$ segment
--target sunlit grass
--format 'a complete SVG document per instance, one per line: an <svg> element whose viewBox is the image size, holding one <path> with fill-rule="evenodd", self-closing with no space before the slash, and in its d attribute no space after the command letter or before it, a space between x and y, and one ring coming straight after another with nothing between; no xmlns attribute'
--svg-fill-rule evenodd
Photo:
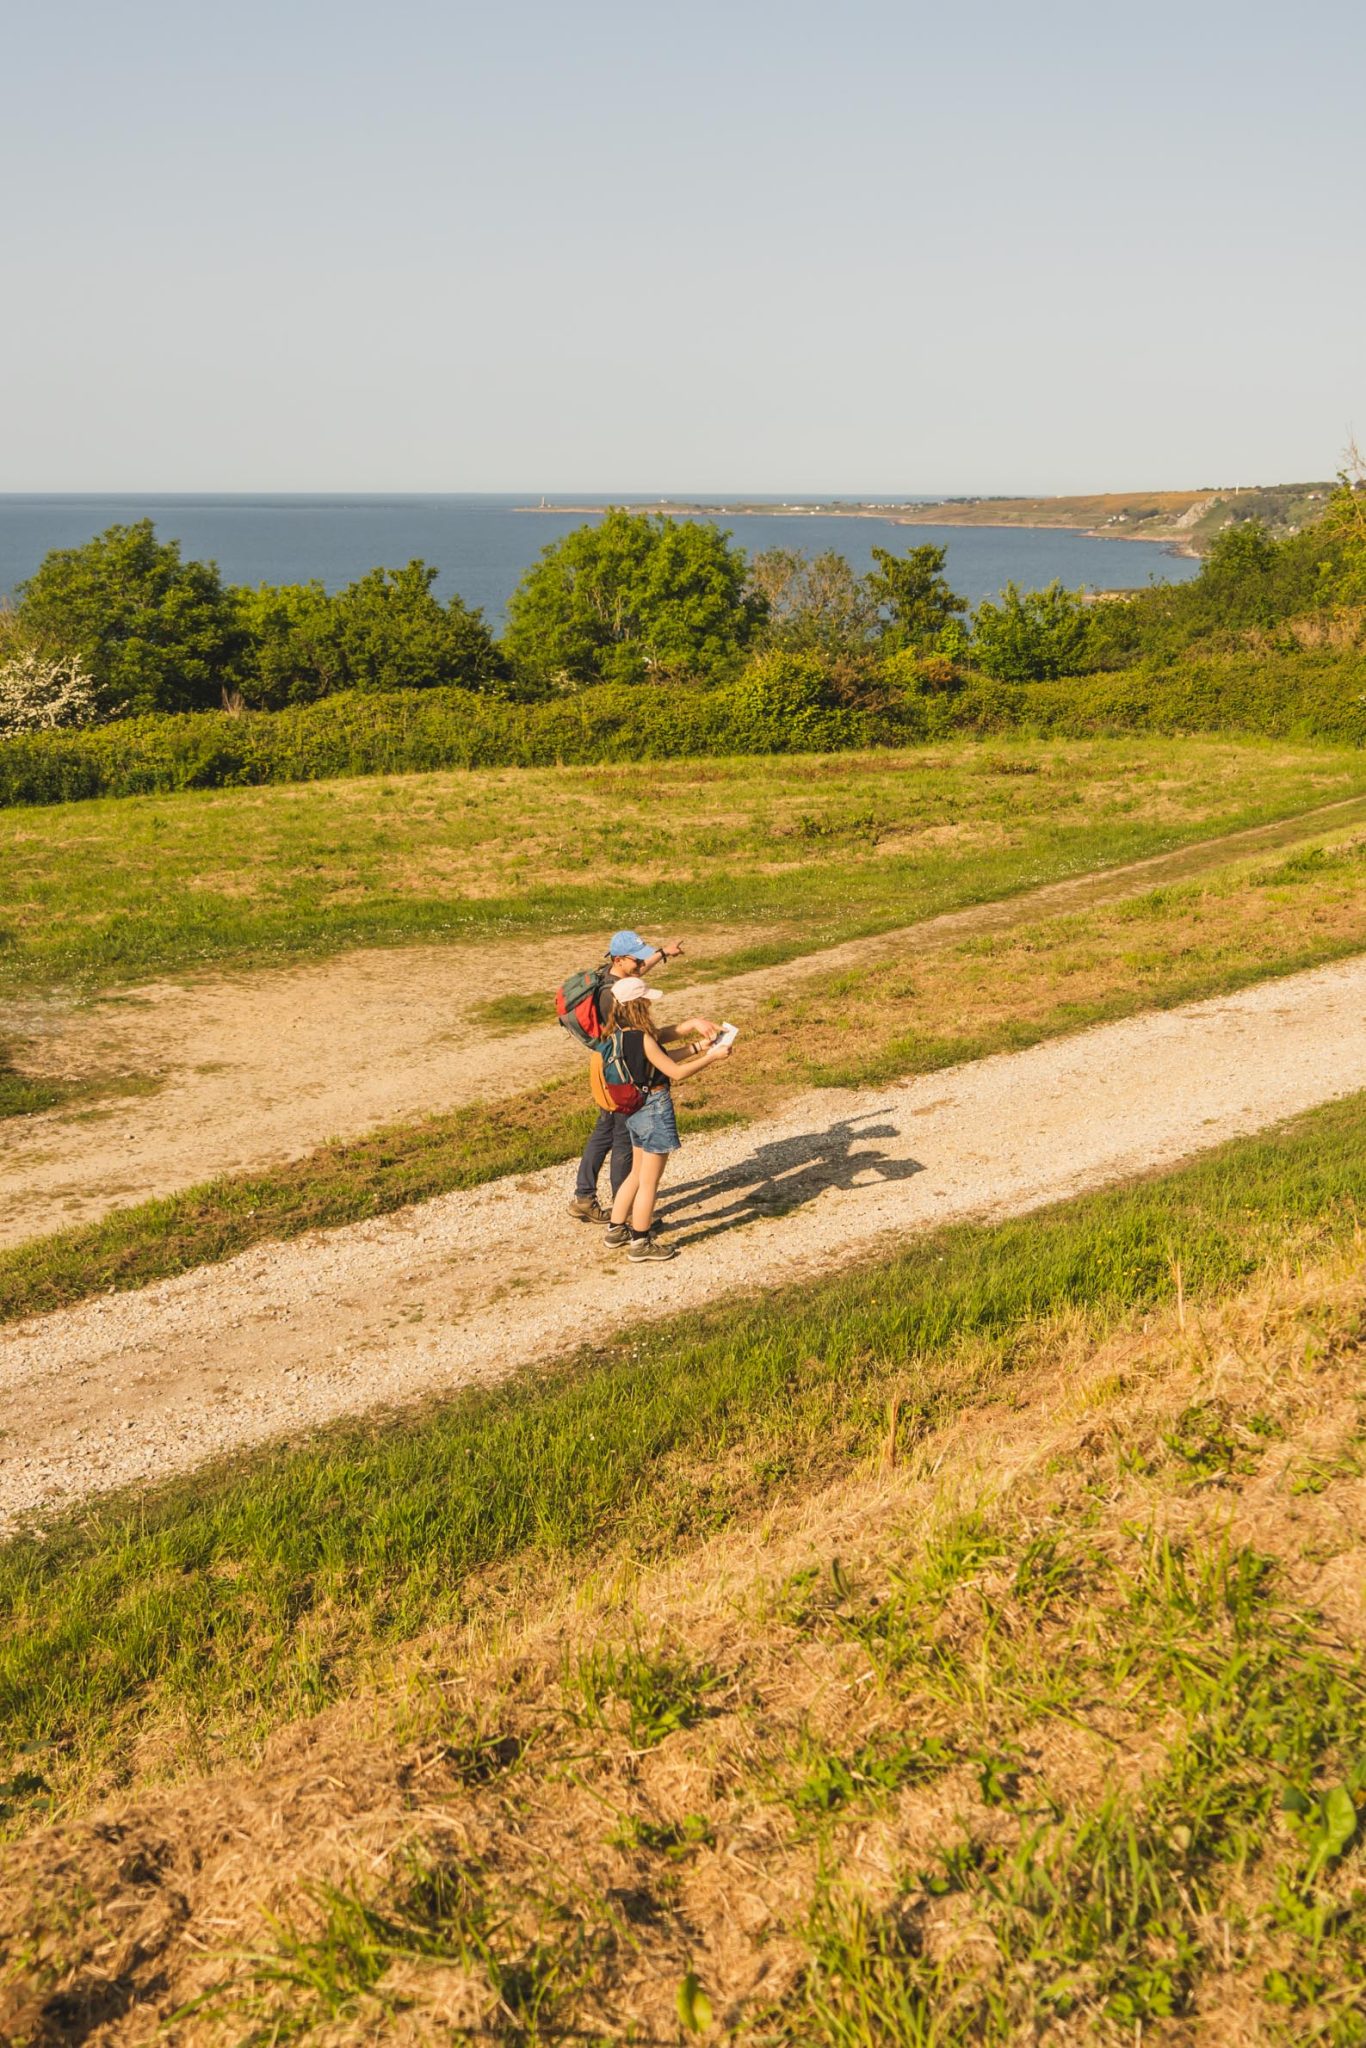
<svg viewBox="0 0 1366 2048"><path fill-rule="evenodd" d="M1241 742L1134 740L959 743L904 751L601 767L444 773L111 800L0 812L0 988L7 992L88 991L168 973L311 956L354 945L504 938L560 931L604 933L615 924L732 930L773 958L1274 817L1366 789L1366 761L1359 752Z"/></svg>

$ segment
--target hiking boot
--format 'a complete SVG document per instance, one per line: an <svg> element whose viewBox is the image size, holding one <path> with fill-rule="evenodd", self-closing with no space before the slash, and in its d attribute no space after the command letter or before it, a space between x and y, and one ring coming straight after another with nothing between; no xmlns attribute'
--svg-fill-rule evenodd
<svg viewBox="0 0 1366 2048"><path fill-rule="evenodd" d="M569 1205L569 1214L577 1220L592 1223L605 1222L609 1220L608 1212L602 1208L595 1195L584 1196L576 1194Z"/></svg>
<svg viewBox="0 0 1366 2048"><path fill-rule="evenodd" d="M647 1236L640 1238L632 1238L627 1257L632 1262L657 1262L670 1260L678 1255L675 1247L662 1243L652 1236Z"/></svg>
<svg viewBox="0 0 1366 2048"><path fill-rule="evenodd" d="M606 1231L604 1241L607 1248L614 1249L622 1248L630 1243L630 1229L625 1223L618 1225L609 1225Z"/></svg>

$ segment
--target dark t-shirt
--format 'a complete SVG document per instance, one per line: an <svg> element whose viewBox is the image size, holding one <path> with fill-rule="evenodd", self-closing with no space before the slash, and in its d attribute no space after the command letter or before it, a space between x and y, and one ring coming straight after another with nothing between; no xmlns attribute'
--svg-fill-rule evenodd
<svg viewBox="0 0 1366 2048"><path fill-rule="evenodd" d="M644 1042L646 1035L643 1031L626 1029L622 1033L622 1063L637 1087L643 1090L669 1087L669 1080L646 1056Z"/></svg>

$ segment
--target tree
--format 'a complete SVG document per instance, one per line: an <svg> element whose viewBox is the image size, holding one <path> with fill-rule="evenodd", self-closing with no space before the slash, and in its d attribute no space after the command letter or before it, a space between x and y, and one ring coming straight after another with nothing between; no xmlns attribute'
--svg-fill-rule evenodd
<svg viewBox="0 0 1366 2048"><path fill-rule="evenodd" d="M524 576L510 602L504 646L521 678L539 689L574 689L599 681L635 683L656 676L717 679L733 671L763 621L763 602L746 588L747 559L715 525L611 509L599 523L582 525L548 546Z"/></svg>
<svg viewBox="0 0 1366 2048"><path fill-rule="evenodd" d="M1043 590L1022 594L1014 582L1006 584L997 603L982 601L974 615L972 647L975 663L988 675L1010 683L1043 680L1081 673L1087 668L1091 630L1089 609L1079 593L1068 592L1057 580Z"/></svg>
<svg viewBox="0 0 1366 2048"><path fill-rule="evenodd" d="M456 685L476 690L502 689L508 669L479 613L455 596L444 606L431 589L438 571L417 559L400 570L375 569L333 596L319 583L236 590L232 593L247 645L242 664L242 697L251 708L276 708L289 703L309 702L342 689L380 691Z"/></svg>
<svg viewBox="0 0 1366 2048"><path fill-rule="evenodd" d="M479 690L497 686L506 679L507 667L478 610L467 607L457 595L444 606L431 590L438 570L416 559L400 570L375 569L338 594L334 601L338 645L348 687L373 691L420 688L444 684Z"/></svg>
<svg viewBox="0 0 1366 2048"><path fill-rule="evenodd" d="M1249 632L1267 633L1289 621L1349 600L1350 579L1344 581L1341 573L1347 558L1336 523L1344 503L1339 491L1326 509L1325 516L1278 541L1259 519L1231 520L1214 538L1208 555L1195 578L1180 584L1160 584L1136 596L1128 608L1126 627L1132 653L1168 661L1192 645L1237 646Z"/></svg>
<svg viewBox="0 0 1366 2048"><path fill-rule="evenodd" d="M19 620L36 647L54 657L78 655L92 678L103 710L136 713L201 709L218 704L232 684L242 640L235 609L213 563L182 562L178 542L158 543L151 519L128 526L115 525L82 547L51 552L20 591Z"/></svg>
<svg viewBox="0 0 1366 2048"><path fill-rule="evenodd" d="M1201 597L1216 613L1223 626L1271 625L1279 614L1275 590L1279 551L1278 544L1260 519L1252 519L1225 527L1215 538L1198 579Z"/></svg>
<svg viewBox="0 0 1366 2048"><path fill-rule="evenodd" d="M766 618L763 637L768 645L795 652L817 652L828 656L864 654L878 627L877 605L841 553L831 550L812 557L798 550L772 549L757 554L751 561L747 587L765 606Z"/></svg>
<svg viewBox="0 0 1366 2048"><path fill-rule="evenodd" d="M944 574L948 549L941 545L923 543L901 558L878 546L871 549L875 567L864 580L870 601L884 621L883 644L887 653L904 646L926 651L934 647L949 624L968 609L967 601L953 593Z"/></svg>
<svg viewBox="0 0 1366 2048"><path fill-rule="evenodd" d="M311 702L346 686L346 673L338 636L335 601L319 581L303 584L234 589L232 593L245 644L240 669L240 691L245 704L254 709L278 709L290 704Z"/></svg>

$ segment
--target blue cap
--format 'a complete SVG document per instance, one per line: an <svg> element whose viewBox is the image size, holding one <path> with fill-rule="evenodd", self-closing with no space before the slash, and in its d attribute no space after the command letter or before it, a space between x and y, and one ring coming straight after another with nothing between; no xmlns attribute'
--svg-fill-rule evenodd
<svg viewBox="0 0 1366 2048"><path fill-rule="evenodd" d="M627 956L643 961L648 958L655 949L646 942L633 930L620 930L613 934L608 943L608 955L613 958Z"/></svg>

